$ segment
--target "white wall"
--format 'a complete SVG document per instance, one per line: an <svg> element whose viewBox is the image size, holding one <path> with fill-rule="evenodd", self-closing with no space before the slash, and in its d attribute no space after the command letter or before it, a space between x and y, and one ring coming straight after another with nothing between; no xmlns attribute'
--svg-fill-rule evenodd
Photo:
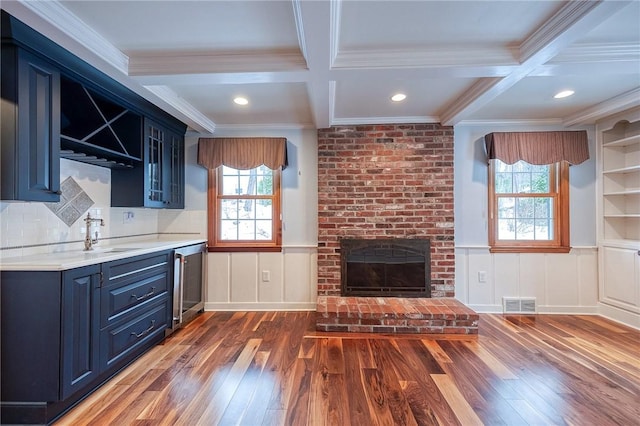
<svg viewBox="0 0 640 426"><path fill-rule="evenodd" d="M477 125L461 125L454 128L454 165L456 268L456 297L474 309L483 312L502 312L502 297L537 297L538 312L597 313L597 294L596 205L595 129L591 126L567 129L559 126ZM567 254L490 254L488 247L487 213L488 209L486 152L484 146L484 134L500 131L547 131L552 130L587 130L591 157L587 162L570 167L570 236L573 249ZM486 273L486 282L480 283L477 274L482 271Z"/></svg>
<svg viewBox="0 0 640 426"><path fill-rule="evenodd" d="M205 310L244 309L260 310L273 309L315 309L317 290L316 256L317 240L317 135L315 130L290 129L278 130L274 129L230 130L217 130L216 135L188 134L186 140L186 189L185 210L181 212L161 212L159 219L159 231L164 232L178 232L201 230L206 236L207 170L197 165L197 145L199 137L287 137L288 159L289 165L282 174L283 253L211 253L207 255L208 276ZM270 275L269 281L263 280L263 270Z"/></svg>

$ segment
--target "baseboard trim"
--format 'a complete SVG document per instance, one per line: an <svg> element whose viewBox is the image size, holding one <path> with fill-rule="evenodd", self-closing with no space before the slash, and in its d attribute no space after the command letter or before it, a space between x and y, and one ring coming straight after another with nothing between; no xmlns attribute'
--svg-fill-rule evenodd
<svg viewBox="0 0 640 426"><path fill-rule="evenodd" d="M538 305L537 309L537 313L542 314L556 314L579 315L595 315L599 314L597 306L573 306L551 305Z"/></svg>
<svg viewBox="0 0 640 426"><path fill-rule="evenodd" d="M492 314L502 313L502 305L487 305L467 304L465 303L466 306L478 313L494 313Z"/></svg>
<svg viewBox="0 0 640 426"><path fill-rule="evenodd" d="M580 315L595 315L599 314L599 310L597 306L566 306L544 305L538 305L536 314L557 314ZM479 313L504 314L502 305L487 305L467 304L468 307ZM506 315L520 315L516 314L510 313ZM529 316L533 314L525 314Z"/></svg>
<svg viewBox="0 0 640 426"><path fill-rule="evenodd" d="M209 302L205 304L204 310L207 311L316 311L316 302L267 302L263 303L257 302L237 302L221 303Z"/></svg>
<svg viewBox="0 0 640 426"><path fill-rule="evenodd" d="M624 325L640 330L640 315L614 306L603 303L599 303L598 308L598 313L602 316L606 318Z"/></svg>

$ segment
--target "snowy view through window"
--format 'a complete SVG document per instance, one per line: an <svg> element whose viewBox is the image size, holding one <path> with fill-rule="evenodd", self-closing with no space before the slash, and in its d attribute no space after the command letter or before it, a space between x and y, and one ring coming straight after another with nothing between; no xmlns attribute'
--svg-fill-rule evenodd
<svg viewBox="0 0 640 426"><path fill-rule="evenodd" d="M554 196L550 180L550 165L532 165L522 161L509 165L499 160L495 160L495 192L497 197L498 227L498 240L552 240L554 236Z"/></svg>
<svg viewBox="0 0 640 426"><path fill-rule="evenodd" d="M272 231L273 207L271 197L273 193L273 171L264 165L250 170L239 170L223 166L222 192L220 226L222 240L236 241L241 240L272 240Z"/></svg>

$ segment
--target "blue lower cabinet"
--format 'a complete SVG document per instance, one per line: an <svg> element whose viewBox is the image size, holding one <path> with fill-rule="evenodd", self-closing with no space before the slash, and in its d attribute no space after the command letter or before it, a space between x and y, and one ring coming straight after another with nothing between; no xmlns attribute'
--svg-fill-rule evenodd
<svg viewBox="0 0 640 426"><path fill-rule="evenodd" d="M0 333L2 340L0 367L0 420L2 424L48 424L63 414L75 404L100 386L117 372L164 338L171 312L170 281L172 263L168 261L170 251L164 251L63 271L1 271L0 276Z"/></svg>

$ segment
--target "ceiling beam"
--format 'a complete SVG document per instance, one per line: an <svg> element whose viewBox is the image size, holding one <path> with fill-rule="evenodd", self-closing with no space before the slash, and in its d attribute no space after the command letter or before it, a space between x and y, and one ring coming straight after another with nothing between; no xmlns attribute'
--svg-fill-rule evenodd
<svg viewBox="0 0 640 426"><path fill-rule="evenodd" d="M288 49L279 51L227 52L211 52L207 51L195 52L158 51L148 52L130 52L128 74L132 76L214 73L247 72L304 70L307 66L306 62L297 49Z"/></svg>
<svg viewBox="0 0 640 426"><path fill-rule="evenodd" d="M557 55L565 48L619 10L628 5L629 1L593 1L575 0L567 3L552 17L520 44L518 49L520 65L514 69L512 73L500 79L482 79L473 84L466 96L455 100L444 108L439 115L443 124L448 125L454 125L468 117L472 113L478 110L503 93Z"/></svg>
<svg viewBox="0 0 640 426"><path fill-rule="evenodd" d="M335 14L332 8L339 7L336 2L314 1L305 1L293 0L298 1L299 17L296 21L299 37L301 41L301 51L306 52L307 67L309 71L307 89L314 122L317 128L325 128L330 126L330 93L329 74L331 59L331 49L332 37L327 37L327 33L332 27L331 22Z"/></svg>

